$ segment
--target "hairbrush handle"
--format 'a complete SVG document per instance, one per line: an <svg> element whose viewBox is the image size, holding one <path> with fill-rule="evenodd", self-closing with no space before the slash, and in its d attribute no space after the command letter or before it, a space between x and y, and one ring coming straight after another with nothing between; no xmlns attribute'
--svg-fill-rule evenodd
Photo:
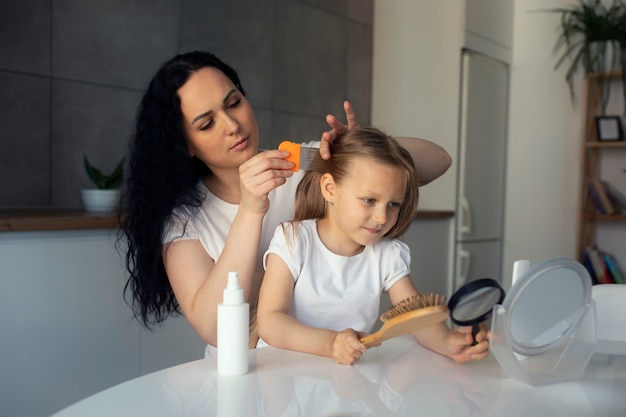
<svg viewBox="0 0 626 417"><path fill-rule="evenodd" d="M415 310L400 314L386 322L377 332L363 337L359 341L368 348L371 347L391 338L422 329L439 323L445 320L449 315L449 311L448 306L442 305L419 308Z"/></svg>

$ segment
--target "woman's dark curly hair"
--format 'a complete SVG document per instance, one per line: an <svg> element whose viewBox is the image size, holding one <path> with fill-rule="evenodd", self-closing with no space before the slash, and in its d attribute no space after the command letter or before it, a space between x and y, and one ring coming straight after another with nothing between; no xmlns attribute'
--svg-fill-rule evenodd
<svg viewBox="0 0 626 417"><path fill-rule="evenodd" d="M180 207L190 211L200 206L203 198L196 189L197 181L210 172L202 161L189 155L187 142L183 127L181 107L178 91L187 81L191 74L204 67L214 67L224 73L241 92L245 94L236 71L210 52L195 51L175 56L163 64L153 77L143 97L137 112L134 131L130 142L127 173L123 189L120 216L121 227L118 244L124 246L126 265L129 276L124 289L124 295L136 318L147 327L163 322L170 315L180 315L181 311L166 274L162 257L162 239L165 225L173 209Z"/></svg>

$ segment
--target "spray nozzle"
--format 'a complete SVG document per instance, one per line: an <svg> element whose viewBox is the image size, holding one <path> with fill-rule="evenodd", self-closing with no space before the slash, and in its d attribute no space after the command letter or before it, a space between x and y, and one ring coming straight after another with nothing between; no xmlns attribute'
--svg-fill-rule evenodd
<svg viewBox="0 0 626 417"><path fill-rule="evenodd" d="M239 280L239 276L238 272L228 272L228 278L227 285L224 292L223 304L233 305L234 304L240 304L244 302L244 297L243 290L240 285Z"/></svg>
<svg viewBox="0 0 626 417"><path fill-rule="evenodd" d="M225 288L228 290L235 290L240 289L239 279L239 275L238 272L229 272L228 275L227 287Z"/></svg>

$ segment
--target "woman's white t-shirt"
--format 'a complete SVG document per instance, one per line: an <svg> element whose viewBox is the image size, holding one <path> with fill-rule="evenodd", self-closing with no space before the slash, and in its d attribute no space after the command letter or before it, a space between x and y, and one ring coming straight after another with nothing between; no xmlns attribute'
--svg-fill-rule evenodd
<svg viewBox="0 0 626 417"><path fill-rule="evenodd" d="M240 205L225 202L208 190L203 182L199 181L197 185L199 191L206 196L201 206L191 214L188 209L175 208L166 225L162 244L174 241L199 239L210 258L217 262L224 248L227 237ZM285 221L292 220L295 212L295 192L304 172L297 172L283 185L269 193L270 206L264 218L257 265L257 272L263 273L261 256L266 250L277 225Z"/></svg>
<svg viewBox="0 0 626 417"><path fill-rule="evenodd" d="M178 208L174 210L164 229L162 243L183 240L199 240L209 256L216 262L219 258L224 248L227 237L237 212L239 205L226 202L209 191L203 182L199 181L197 185L199 191L206 196L201 206L196 209L186 209ZM263 220L262 232L255 273L255 278L259 283L263 276L262 255L267 249L275 229L280 223L293 219L295 212L295 193L298 185L304 174L303 170L299 171L289 178L286 183L269 193L270 206ZM208 344L204 356L215 356L217 348ZM250 306L251 317L256 313L255 306Z"/></svg>

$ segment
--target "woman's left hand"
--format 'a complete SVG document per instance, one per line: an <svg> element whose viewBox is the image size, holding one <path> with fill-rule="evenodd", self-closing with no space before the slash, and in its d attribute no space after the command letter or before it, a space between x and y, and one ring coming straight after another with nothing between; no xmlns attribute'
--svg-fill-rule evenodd
<svg viewBox="0 0 626 417"><path fill-rule="evenodd" d="M320 153L323 159L330 159L330 149L329 144L337 138L339 134L343 134L346 130L359 127L355 114L351 105L347 100L343 104L347 122L347 126L342 123L334 116L330 114L326 116L326 121L331 128L332 129L322 134L320 145Z"/></svg>

